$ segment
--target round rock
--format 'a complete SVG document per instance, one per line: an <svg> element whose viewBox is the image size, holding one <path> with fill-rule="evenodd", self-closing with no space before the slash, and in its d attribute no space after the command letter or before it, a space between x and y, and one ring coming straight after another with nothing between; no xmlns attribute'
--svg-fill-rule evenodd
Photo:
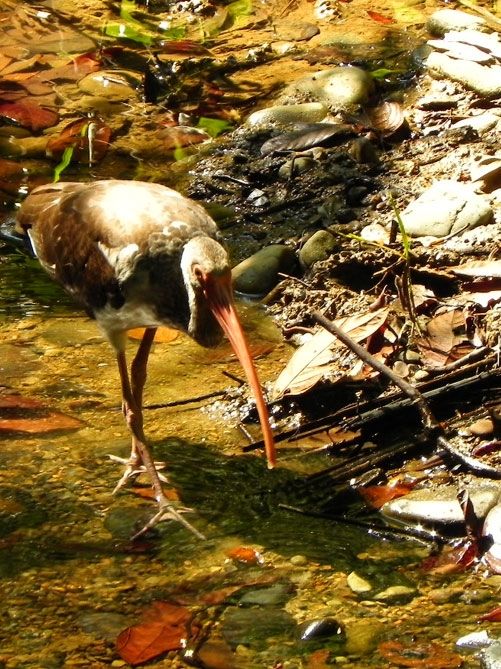
<svg viewBox="0 0 501 669"><path fill-rule="evenodd" d="M127 71L101 70L87 75L78 83L78 87L84 92L91 95L104 98L114 102L126 101L138 97L137 89L141 84L141 78L137 73Z"/></svg>
<svg viewBox="0 0 501 669"><path fill-rule="evenodd" d="M297 259L295 253L290 247L276 244L266 247L257 252L234 267L232 271L233 284L236 291L249 295L264 295L277 284L279 272L290 274L295 272L297 268Z"/></svg>
<svg viewBox="0 0 501 669"><path fill-rule="evenodd" d="M246 120L246 125L281 124L295 123L299 122L312 123L323 121L328 111L324 104L317 102L286 105L278 105L253 112Z"/></svg>
<svg viewBox="0 0 501 669"><path fill-rule="evenodd" d="M325 230L318 230L304 244L299 253L300 262L303 267L308 268L312 266L315 262L326 259L338 245L338 242L332 234Z"/></svg>
<svg viewBox="0 0 501 669"><path fill-rule="evenodd" d="M384 504L381 510L385 517L404 522L447 525L460 523L464 523L464 515L457 499L458 489L454 486L437 486L431 489L424 489L414 490L404 497L392 500ZM501 484L493 483L486 484L471 484L467 489L477 517L481 519L486 517L488 511L496 505L501 493Z"/></svg>
<svg viewBox="0 0 501 669"><path fill-rule="evenodd" d="M285 96L304 96L327 105L333 111L340 110L366 103L374 91L374 82L369 73L358 67L347 66L323 70L299 79L288 87L285 92Z"/></svg>

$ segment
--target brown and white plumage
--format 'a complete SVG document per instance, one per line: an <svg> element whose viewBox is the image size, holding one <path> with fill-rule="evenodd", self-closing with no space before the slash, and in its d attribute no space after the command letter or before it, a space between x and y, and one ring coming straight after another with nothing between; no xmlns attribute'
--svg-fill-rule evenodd
<svg viewBox="0 0 501 669"><path fill-rule="evenodd" d="M99 325L116 351L121 382L124 413L132 435L132 451L122 483L143 465L150 476L160 510L146 527L166 518L175 518L194 530L166 500L156 468L146 444L143 431L142 400L148 356L157 326L165 325L185 331L202 346L215 346L226 332L247 374L255 396L264 436L269 467L275 464L274 446L266 408L248 349L233 305L228 257L221 243L217 226L202 207L173 190L158 184L119 180L88 183L61 183L35 188L23 203L17 217L17 228L29 237L35 252L45 270L64 287ZM126 331L138 327L147 327L129 374L125 358Z"/></svg>

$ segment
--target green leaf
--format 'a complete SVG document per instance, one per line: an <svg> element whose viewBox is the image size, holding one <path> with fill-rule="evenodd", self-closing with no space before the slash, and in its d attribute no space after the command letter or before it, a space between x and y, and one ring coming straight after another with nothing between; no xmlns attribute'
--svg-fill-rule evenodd
<svg viewBox="0 0 501 669"><path fill-rule="evenodd" d="M119 23L110 23L105 26L105 34L111 37L127 39L137 42L146 46L150 46L153 41L153 37L146 32L142 24L134 18L132 13L138 8L134 0L122 0L120 7L120 17L123 21Z"/></svg>
<svg viewBox="0 0 501 669"><path fill-rule="evenodd" d="M180 161L187 157L187 153L183 147L178 147L173 151L173 156L175 161Z"/></svg>
<svg viewBox="0 0 501 669"><path fill-rule="evenodd" d="M252 14L253 12L252 0L236 0L230 4L226 7L231 18L236 19L239 17L248 16Z"/></svg>
<svg viewBox="0 0 501 669"><path fill-rule="evenodd" d="M374 79L381 80L394 73L396 71L385 68L380 68L378 69L370 72L370 74Z"/></svg>
<svg viewBox="0 0 501 669"><path fill-rule="evenodd" d="M214 138L233 126L227 121L219 119L215 119L206 117L200 117L197 124L197 127L201 128L207 132L210 136Z"/></svg>
<svg viewBox="0 0 501 669"><path fill-rule="evenodd" d="M106 25L104 33L108 36L120 39L127 39L148 46L152 45L153 38L130 24L122 23L111 23Z"/></svg>
<svg viewBox="0 0 501 669"><path fill-rule="evenodd" d="M59 164L55 167L54 171L54 175L53 182L56 183L58 182L63 171L68 167L71 162L73 156L74 150L74 146L69 146L63 151L62 158Z"/></svg>

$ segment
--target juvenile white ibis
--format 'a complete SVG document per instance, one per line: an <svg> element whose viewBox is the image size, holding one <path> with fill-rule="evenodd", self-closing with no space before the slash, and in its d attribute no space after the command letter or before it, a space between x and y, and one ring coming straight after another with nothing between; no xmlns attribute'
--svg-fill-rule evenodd
<svg viewBox="0 0 501 669"><path fill-rule="evenodd" d="M16 228L30 238L34 250L44 269L70 293L96 321L115 350L121 383L123 412L132 435L132 450L118 488L143 470L149 475L159 510L138 535L162 520L177 520L199 535L166 498L157 468L146 442L143 430L142 400L149 354L157 326L165 325L184 331L204 347L216 346L225 332L246 373L255 398L265 443L265 449L269 469L275 465L275 449L266 406L251 357L233 302L228 256L220 242L218 228L202 206L166 186L135 181L111 180L89 183L61 183L35 188L24 201L18 213ZM147 328L128 372L125 351L127 330L139 327Z"/></svg>

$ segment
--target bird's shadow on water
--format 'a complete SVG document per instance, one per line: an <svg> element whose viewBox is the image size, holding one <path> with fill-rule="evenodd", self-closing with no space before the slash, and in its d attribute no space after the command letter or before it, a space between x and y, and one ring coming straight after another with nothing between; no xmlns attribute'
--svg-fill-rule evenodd
<svg viewBox="0 0 501 669"><path fill-rule="evenodd" d="M35 499L26 491L17 490L15 480L3 492L4 498L16 503L23 511L13 515L0 513L0 554L0 577L13 576L28 567L62 563L74 560L99 561L103 556L116 557L146 552L166 562L178 564L195 557L205 550L208 554L231 541L253 543L288 557L300 554L311 560L331 565L340 570L351 570L357 561L356 554L375 542L362 531L327 519L308 517L279 508L280 503L307 508L327 491L311 490L304 477L284 468L267 469L265 459L253 455L237 456L224 456L212 448L175 439L154 443L155 460L166 461L169 481L179 491L183 505L194 509L185 518L208 538L203 542L176 522L162 523L141 542L131 542L130 537L156 512L153 502L139 499L126 488L115 497L111 495L115 467L110 468L110 508L101 510L79 499L78 494L64 499L64 484L53 487L49 479L43 483L44 495ZM87 536L83 539L57 534L60 522L77 524L88 529ZM90 538L98 522L110 531L109 538ZM109 482L100 477L100 486L107 486ZM32 537L29 527L39 527ZM53 523L55 513L62 521Z"/></svg>
<svg viewBox="0 0 501 669"><path fill-rule="evenodd" d="M168 463L169 480L180 490L183 504L193 509L194 513L188 516L191 523L207 535L207 542L202 542L209 548L229 537L237 537L242 541L258 544L288 557L299 553L312 560L334 565L339 569L352 569L356 554L375 542L363 530L322 518L308 517L282 509L279 504L303 507L310 505L312 492L309 486L305 486L305 477L281 467L268 471L264 458L253 456L224 456L205 446L174 440L154 444L155 457ZM184 528L165 527L159 530L160 552L174 560L185 559L202 548Z"/></svg>

